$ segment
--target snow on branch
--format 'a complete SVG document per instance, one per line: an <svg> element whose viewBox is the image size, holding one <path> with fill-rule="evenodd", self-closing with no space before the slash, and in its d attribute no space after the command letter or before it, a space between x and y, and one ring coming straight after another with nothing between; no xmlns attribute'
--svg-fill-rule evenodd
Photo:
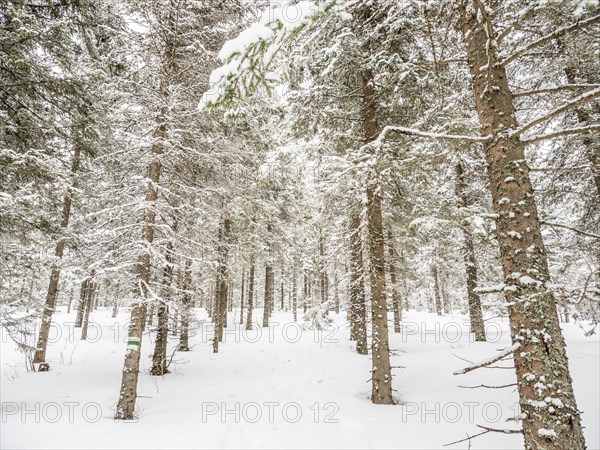
<svg viewBox="0 0 600 450"><path fill-rule="evenodd" d="M580 90L600 87L600 84L565 84L563 85L538 89L513 93L513 97L517 98L520 97L531 96L543 94L548 93L554 93L563 91L567 90L571 91L576 90L574 91Z"/></svg>
<svg viewBox="0 0 600 450"><path fill-rule="evenodd" d="M588 102L600 97L600 87L586 92L572 100L553 110L520 127L512 133L512 136L518 136L522 134L526 131L542 123L550 120L568 110L579 107Z"/></svg>
<svg viewBox="0 0 600 450"><path fill-rule="evenodd" d="M474 136L462 135L444 134L420 131L420 130L396 126L385 126L376 139L368 145L379 147L386 138L388 133L397 133L407 135L420 137L437 140L463 141L468 142L484 142L490 139L492 136Z"/></svg>
<svg viewBox="0 0 600 450"><path fill-rule="evenodd" d="M566 225L549 222L544 221L540 221L540 224L552 227L557 227L566 229L576 233L579 234L594 238L595 239L600 239L600 235L595 234L591 233L572 227Z"/></svg>
<svg viewBox="0 0 600 450"><path fill-rule="evenodd" d="M560 130L554 132L541 135L535 135L522 139L523 143L530 144L546 140L553 139L557 137L575 134L584 134L595 131L600 131L600 124L593 124L587 126L577 127Z"/></svg>
<svg viewBox="0 0 600 450"><path fill-rule="evenodd" d="M278 81L270 72L270 68L276 56L283 46L296 36L307 26L314 23L319 19L331 13L336 13L343 21L351 17L345 10L342 0L329 0L315 1L303 0L296 3L286 2L276 7L270 6L261 15L260 19L238 35L224 44L219 54L219 59L224 63L210 74L209 89L203 95L199 108L223 106L229 106L237 100L252 94L262 87L269 91Z"/></svg>
<svg viewBox="0 0 600 450"><path fill-rule="evenodd" d="M582 21L578 21L571 25L559 28L543 37L525 46L518 49L509 56L499 63L499 65L504 66L509 64L534 48L545 44L567 33L593 25L600 22L600 15L597 15Z"/></svg>
<svg viewBox="0 0 600 450"><path fill-rule="evenodd" d="M505 349L498 354L490 358L486 359L460 370L454 372L453 375L460 375L465 374L476 369L488 366L494 363L499 361L507 356L512 354L516 350L520 347L520 343L516 343L511 346Z"/></svg>

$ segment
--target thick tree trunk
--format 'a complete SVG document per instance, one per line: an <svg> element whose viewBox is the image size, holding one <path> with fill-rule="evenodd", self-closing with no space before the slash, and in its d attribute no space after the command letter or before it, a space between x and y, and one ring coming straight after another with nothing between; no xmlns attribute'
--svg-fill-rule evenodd
<svg viewBox="0 0 600 450"><path fill-rule="evenodd" d="M463 29L474 90L474 95L482 134L494 136L483 144L495 212L498 214L497 231L505 280L512 339L516 349L514 357L522 415L525 445L526 449L560 450L564 449L583 450L585 446L580 420L580 414L575 401L563 337L560 330L555 299L546 289L545 284L550 281L546 254L540 231L540 225L522 140L509 132L518 128L513 100L504 67L499 63L494 46L489 46L488 33L494 34L492 20L486 20L486 15L477 14L478 2L463 11Z"/></svg>
<svg viewBox="0 0 600 450"><path fill-rule="evenodd" d="M476 265L473 238L466 225L463 229L464 238L465 242L464 247L464 257L467 282L467 290L471 332L473 333L476 341L486 341L481 302L480 297L476 292L477 282L477 269ZM455 167L456 175L456 194L459 199L459 203L462 208L468 208L469 204L462 164L459 160Z"/></svg>
<svg viewBox="0 0 600 450"><path fill-rule="evenodd" d="M52 266L45 304L43 309L40 330L33 361L34 364L45 362L45 370L48 370L49 364L45 361L49 332L53 314L55 310L58 293L58 288L61 270L60 265L60 261L64 255L65 241L60 238L55 247L54 255L56 260ZM73 190L76 183L74 180L64 196L60 227L64 230L68 228L71 215ZM79 145L75 145L73 156L71 163L71 174L74 175L78 172L81 162L81 149Z"/></svg>
<svg viewBox="0 0 600 450"><path fill-rule="evenodd" d="M378 404L393 404L391 369L389 351L387 313L384 246L383 224L380 186L371 180L367 181L367 222L370 269L372 325L372 340L371 344L372 356L372 402ZM377 112L374 88L374 77L371 69L364 69L362 75L362 120L365 140L366 144L376 138L378 131Z"/></svg>
<svg viewBox="0 0 600 450"><path fill-rule="evenodd" d="M366 325L366 303L364 285L364 274L361 233L360 226L360 218L358 214L354 214L351 218L350 225L350 307L351 339L356 340L356 350L358 354L368 354L367 332Z"/></svg>
<svg viewBox="0 0 600 450"><path fill-rule="evenodd" d="M180 339L178 349L180 351L189 351L189 330L191 315L191 291L190 293L192 282L192 260L188 258L186 260L183 278L183 285L182 308L181 320Z"/></svg>
<svg viewBox="0 0 600 450"><path fill-rule="evenodd" d="M402 313L400 301L400 295L396 278L396 268L394 263L395 253L392 231L388 228L388 246L389 262L390 280L392 287L392 302L393 314L394 332L400 333L400 326L402 319Z"/></svg>
<svg viewBox="0 0 600 450"><path fill-rule="evenodd" d="M255 270L254 257L252 257L251 265L249 270L248 281L248 297L247 301L248 305L248 310L245 330L252 330L253 320L254 293L254 286Z"/></svg>

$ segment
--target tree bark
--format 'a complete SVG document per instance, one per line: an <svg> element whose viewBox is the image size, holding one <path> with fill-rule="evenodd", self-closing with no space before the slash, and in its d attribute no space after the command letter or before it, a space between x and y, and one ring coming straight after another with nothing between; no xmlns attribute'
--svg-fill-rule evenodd
<svg viewBox="0 0 600 450"><path fill-rule="evenodd" d="M219 261L217 271L218 297L216 298L215 313L215 336L213 342L213 353L218 353L219 343L223 341L224 329L226 327L228 292L228 264L229 242L231 230L231 219L224 219L219 235L219 242L218 249Z"/></svg>
<svg viewBox="0 0 600 450"><path fill-rule="evenodd" d="M396 278L396 268L394 262L395 252L392 231L388 228L388 246L389 262L390 280L392 287L392 302L393 314L394 332L399 333L401 332L400 326L402 318L402 314L400 300L400 295Z"/></svg>
<svg viewBox="0 0 600 450"><path fill-rule="evenodd" d="M439 278L438 273L437 265L434 261L431 266L431 273L433 281L433 296L435 304L435 310L438 316L442 316L442 302L440 296Z"/></svg>
<svg viewBox="0 0 600 450"><path fill-rule="evenodd" d="M171 295L171 287L173 279L174 267L174 259L173 244L171 240L167 244L165 256L165 263L163 269L163 278L161 291L161 297L158 301L157 310L157 331L155 339L155 344L150 375L160 376L169 373L166 360L168 337L169 308L167 302ZM177 229L175 224L172 228L173 232Z"/></svg>
<svg viewBox="0 0 600 450"><path fill-rule="evenodd" d="M93 269L89 278L88 276L84 294L84 310L82 322L81 340L86 340L87 336L89 320L89 316L92 309L93 309L94 301L97 295L97 291L98 287L95 278L95 272Z"/></svg>
<svg viewBox="0 0 600 450"><path fill-rule="evenodd" d="M245 330L252 330L253 320L254 293L254 284L255 270L254 257L252 257L251 265L249 270L248 281L248 297L247 301L248 305L248 310L246 324Z"/></svg>
<svg viewBox="0 0 600 450"><path fill-rule="evenodd" d="M241 285L240 300L240 317L239 324L243 326L244 310L244 305L245 285L245 271L243 268L242 275Z"/></svg>
<svg viewBox="0 0 600 450"><path fill-rule="evenodd" d="M486 13L478 14L477 10L481 5L475 1L470 9L463 4L462 25L472 79L476 106L482 134L494 136L483 143L494 208L498 215L497 232L505 281L511 330L512 343L520 345L514 356L523 421L524 442L527 449L557 450L561 449L584 450L585 444L569 371L564 340L560 329L555 299L546 289L544 284L550 281L547 258L540 230L540 224L522 140L509 132L518 129L513 99L504 66L498 63L497 48L488 46L488 34L495 34L491 18ZM539 388L540 383L544 385L544 389Z"/></svg>
<svg viewBox="0 0 600 450"><path fill-rule="evenodd" d="M393 404L391 368L389 352L386 289L383 224L380 186L375 182L368 180L366 189L369 257L371 291L372 331L371 349L372 353L372 402L378 404ZM362 120L365 142L370 142L376 138L378 132L377 111L374 88L374 77L371 69L367 68L362 71Z"/></svg>
<svg viewBox="0 0 600 450"><path fill-rule="evenodd" d="M45 304L42 314L41 325L33 361L34 364L45 362L46 371L50 366L45 360L51 321L55 310L58 293L58 288L61 270L60 265L60 261L64 255L65 241L59 238L58 242L56 243L54 255L56 260L52 266ZM64 196L60 227L64 230L68 228L71 215L73 191L76 184L75 178ZM71 174L74 175L78 172L81 162L81 149L79 145L75 145L71 165Z"/></svg>
<svg viewBox="0 0 600 450"><path fill-rule="evenodd" d="M362 242L360 228L360 218L358 214L354 214L351 218L350 223L350 301L351 339L356 341L356 350L358 354L368 354L368 349L366 323L366 303L364 287L364 273L362 247Z"/></svg>
<svg viewBox="0 0 600 450"><path fill-rule="evenodd" d="M463 226L464 242L464 257L467 282L467 294L469 310L471 332L473 333L476 341L486 341L485 330L480 297L475 290L477 286L477 271L473 238L468 228ZM459 203L462 208L468 208L469 204L462 164L459 160L455 167L456 175L456 194L459 199Z"/></svg>
<svg viewBox="0 0 600 450"><path fill-rule="evenodd" d="M192 260L188 258L186 260L183 278L183 286L182 309L181 320L180 339L178 349L180 351L189 351L189 328L191 316L191 291L190 293L192 282Z"/></svg>

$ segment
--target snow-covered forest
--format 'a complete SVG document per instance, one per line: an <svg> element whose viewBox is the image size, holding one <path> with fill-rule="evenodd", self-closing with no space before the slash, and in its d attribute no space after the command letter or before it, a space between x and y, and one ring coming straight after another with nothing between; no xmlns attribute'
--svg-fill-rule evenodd
<svg viewBox="0 0 600 450"><path fill-rule="evenodd" d="M0 0L0 304L1 448L334 448L583 450L600 447L600 2L589 0Z"/></svg>

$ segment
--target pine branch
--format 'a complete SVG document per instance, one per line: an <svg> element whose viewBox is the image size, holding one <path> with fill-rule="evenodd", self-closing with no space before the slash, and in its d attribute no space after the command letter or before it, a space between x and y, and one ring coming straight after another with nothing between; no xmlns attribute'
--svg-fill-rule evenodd
<svg viewBox="0 0 600 450"><path fill-rule="evenodd" d="M506 66L529 51L537 47L545 44L567 33L593 25L600 22L600 15L597 15L583 21L579 21L569 26L558 28L553 32L515 51L509 56L498 64L502 66Z"/></svg>

